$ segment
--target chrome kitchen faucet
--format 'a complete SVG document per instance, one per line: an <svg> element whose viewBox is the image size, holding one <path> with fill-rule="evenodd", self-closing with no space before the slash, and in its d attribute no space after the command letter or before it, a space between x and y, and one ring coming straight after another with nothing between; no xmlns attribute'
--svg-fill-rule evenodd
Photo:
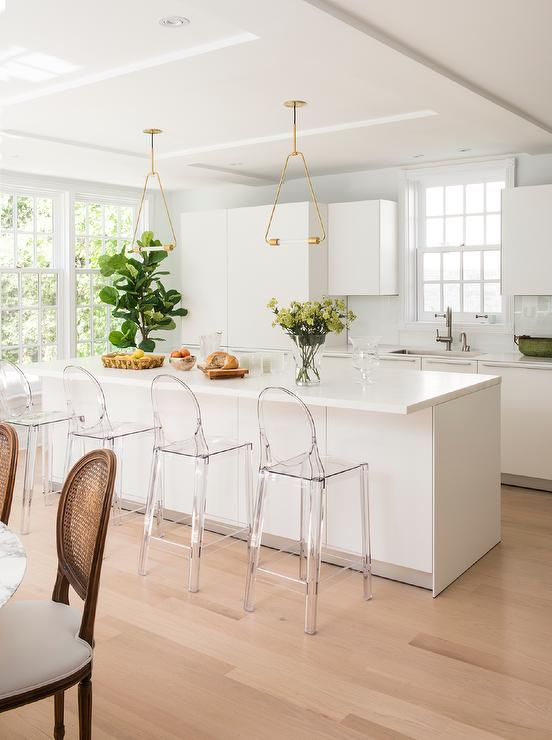
<svg viewBox="0 0 552 740"><path fill-rule="evenodd" d="M435 314L435 318L445 318L447 331L447 335L440 335L438 328L436 331L436 341L446 343L446 351L451 351L452 347L453 338L452 333L452 308L448 306L444 314Z"/></svg>

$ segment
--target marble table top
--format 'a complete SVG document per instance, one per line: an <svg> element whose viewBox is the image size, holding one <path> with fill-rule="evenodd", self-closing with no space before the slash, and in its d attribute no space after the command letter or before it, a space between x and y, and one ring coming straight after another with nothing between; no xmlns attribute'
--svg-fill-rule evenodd
<svg viewBox="0 0 552 740"><path fill-rule="evenodd" d="M0 522L0 607L6 603L16 591L23 578L26 568L26 564L27 560L25 550L20 540L6 525Z"/></svg>

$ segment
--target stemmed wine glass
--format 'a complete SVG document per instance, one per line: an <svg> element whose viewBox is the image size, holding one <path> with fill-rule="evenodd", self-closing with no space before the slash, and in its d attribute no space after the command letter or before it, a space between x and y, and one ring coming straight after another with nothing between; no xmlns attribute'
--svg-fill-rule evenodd
<svg viewBox="0 0 552 740"><path fill-rule="evenodd" d="M364 387L373 383L372 373L373 369L379 365L378 347L381 337L379 336L366 336L362 337L350 337L350 340L353 345L352 361L355 368L359 370L360 374L360 378L357 382Z"/></svg>

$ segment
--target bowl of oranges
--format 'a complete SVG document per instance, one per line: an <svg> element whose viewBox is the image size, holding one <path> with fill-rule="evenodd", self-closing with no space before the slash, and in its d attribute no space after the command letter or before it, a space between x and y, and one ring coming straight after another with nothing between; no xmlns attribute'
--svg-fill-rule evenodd
<svg viewBox="0 0 552 740"><path fill-rule="evenodd" d="M178 350L173 350L170 355L170 363L175 369L183 371L188 371L192 369L196 362L196 357L190 354L189 349L183 347Z"/></svg>

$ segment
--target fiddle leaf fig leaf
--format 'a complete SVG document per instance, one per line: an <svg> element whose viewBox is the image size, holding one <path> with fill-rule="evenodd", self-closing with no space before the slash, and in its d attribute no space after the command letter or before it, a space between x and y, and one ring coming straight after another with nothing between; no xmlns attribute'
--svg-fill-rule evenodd
<svg viewBox="0 0 552 740"><path fill-rule="evenodd" d="M119 294L116 288L109 286L104 286L99 293L99 297L101 301L109 305L116 306L118 300Z"/></svg>
<svg viewBox="0 0 552 740"><path fill-rule="evenodd" d="M143 350L145 352L152 352L155 348L155 343L153 339L147 338L149 339L144 339L138 344L139 348Z"/></svg>

